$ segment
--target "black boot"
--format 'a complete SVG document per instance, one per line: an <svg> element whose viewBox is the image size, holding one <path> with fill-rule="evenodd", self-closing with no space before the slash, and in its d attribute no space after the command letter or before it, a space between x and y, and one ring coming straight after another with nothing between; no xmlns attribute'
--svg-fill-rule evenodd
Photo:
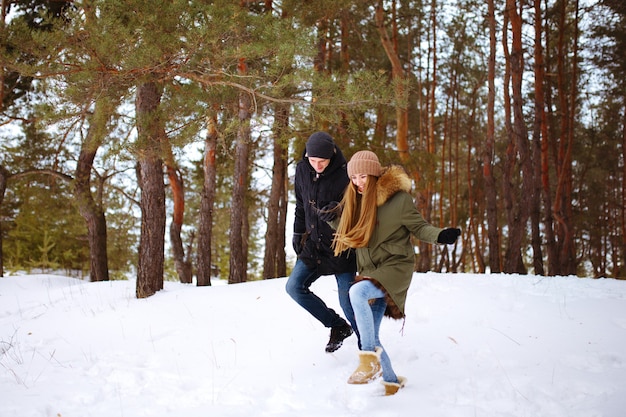
<svg viewBox="0 0 626 417"><path fill-rule="evenodd" d="M326 346L325 350L329 353L333 352L337 350L342 346L343 340L350 336L353 332L352 327L345 321L344 324L337 326L331 327L330 339Z"/></svg>

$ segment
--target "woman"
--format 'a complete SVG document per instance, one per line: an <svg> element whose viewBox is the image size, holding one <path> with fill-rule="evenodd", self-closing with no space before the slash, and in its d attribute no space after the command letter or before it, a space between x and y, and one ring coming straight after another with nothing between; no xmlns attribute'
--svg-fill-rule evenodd
<svg viewBox="0 0 626 417"><path fill-rule="evenodd" d="M349 378L348 384L364 384L374 379L382 372L385 395L392 395L405 385L407 379L395 374L388 356L379 339L379 329L383 315L398 319L404 318L405 302L414 269L414 251L410 236L414 235L417 239L432 243L453 244L460 234L460 230L451 228L443 229L429 224L418 212L410 194L411 180L401 166L393 166L382 168L376 155L369 151L358 151L349 161L347 171L351 182L347 187L341 204L342 212L340 219L334 222L337 227L333 244L334 252L338 254L349 248L355 248L357 260L357 277L349 292L360 338L359 366Z"/></svg>

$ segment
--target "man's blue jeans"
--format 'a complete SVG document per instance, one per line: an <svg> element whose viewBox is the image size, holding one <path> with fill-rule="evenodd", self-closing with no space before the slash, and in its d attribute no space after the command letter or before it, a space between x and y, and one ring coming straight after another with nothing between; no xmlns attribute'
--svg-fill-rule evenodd
<svg viewBox="0 0 626 417"><path fill-rule="evenodd" d="M335 311L327 306L322 299L309 290L310 286L320 277L315 269L311 269L302 261L298 259L290 275L286 284L286 291L296 302L304 308L317 319L326 327L330 327L343 325L344 321ZM354 280L355 273L340 273L335 275L337 283L339 300L340 305L346 317L353 329L356 329L356 323L354 319L354 315L349 297L349 289Z"/></svg>
<svg viewBox="0 0 626 417"><path fill-rule="evenodd" d="M349 296L354 313L360 337L361 347L362 351L375 351L376 346L382 349L380 361L382 369L383 380L387 382L397 383L398 379L392 367L390 359L386 351L380 342L379 337L379 331L381 322L387 305L385 299L385 295L383 291L368 280L363 280L352 285L349 291ZM371 304L369 300L373 300Z"/></svg>

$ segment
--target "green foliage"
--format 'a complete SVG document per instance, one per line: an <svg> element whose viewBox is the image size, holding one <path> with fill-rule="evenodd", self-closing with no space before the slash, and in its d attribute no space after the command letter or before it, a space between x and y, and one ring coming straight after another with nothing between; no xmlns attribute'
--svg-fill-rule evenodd
<svg viewBox="0 0 626 417"><path fill-rule="evenodd" d="M89 265L89 258L88 247L85 243L86 228L82 219L72 205L66 184L49 181L40 183L29 181L16 186L16 193L20 195L20 200L17 205L19 209L16 216L8 221L2 226L8 230L3 247L8 263L14 267L29 269L34 268L46 270L57 269L88 271Z"/></svg>
<svg viewBox="0 0 626 417"><path fill-rule="evenodd" d="M107 250L109 270L121 275L131 270L136 263L137 259L137 248L139 240L138 231L140 224L140 219L137 212L139 211L132 202L115 190L109 188L105 200L106 211L107 231Z"/></svg>
<svg viewBox="0 0 626 417"><path fill-rule="evenodd" d="M250 187L246 198L250 228L249 269L257 273L271 161L273 109L277 102L289 107L289 125L281 140L290 150L291 161L300 159L306 137L318 128L330 131L348 157L359 149L374 149L385 163L400 163L395 141L396 107L409 108L409 152L425 183L432 184L443 206L442 223L456 218L460 226L474 220L478 230L485 224L481 152L486 130L486 61L488 46L484 1L468 0L449 2L397 1L394 41L404 71L403 96L396 98L389 59L381 45L372 5L351 0L293 1L273 2L274 10L266 10L263 2L173 0L157 3L147 0L98 0L87 2L11 1L13 16L0 31L0 63L4 68L3 122L17 116L34 121L23 126L23 137L3 141L0 162L13 174L45 169L57 173L13 177L1 208L6 264L86 268L84 220L74 211L69 183L58 178L71 173L80 147L93 124L103 127L96 133L101 140L92 173L92 192L107 214L109 268L119 274L134 267L140 214L134 164L137 150L134 94L137 85L148 80L156 82L163 93L158 111L175 158L184 174L186 189L184 241L190 241L195 231L202 180L198 151L202 146L207 112L219 114L218 174L214 215L213 262L222 275L229 273L228 227L233 165L233 144L238 127L238 97L242 92L252 96L253 128ZM582 242L578 257L587 257L587 246L617 246L604 243L594 224L619 215L620 164L624 165L619 133L623 130L623 78L624 12L618 0L605 0L586 11L612 17L593 31L603 43L580 43L579 60L600 66L606 72L586 71L606 83L591 100L583 94L576 98L599 117L596 126L587 114L577 115L576 139L572 150L575 182L577 238ZM500 100L496 105L495 177L499 188L507 165L507 139ZM544 5L548 73L556 68L558 3L548 2ZM572 58L574 2L567 9L566 66ZM525 81L527 125L533 125L532 83ZM549 78L554 118L559 116L558 85ZM427 147L429 121L434 121L434 152ZM553 150L549 168L554 188L557 155ZM550 134L559 137L560 123L553 121ZM530 44L525 58L528 69L533 66ZM501 88L502 62L498 62L497 88ZM433 53L437 54L437 79L433 79ZM511 180L518 185L522 178L518 169ZM504 208L500 206L499 224L505 224ZM474 245L484 245L481 229ZM562 93L573 94L569 81ZM167 264L167 275L174 277L173 267ZM96 114L96 103L107 110ZM521 8L528 25L528 8ZM610 179L610 191L602 184Z"/></svg>
<svg viewBox="0 0 626 417"><path fill-rule="evenodd" d="M8 184L9 189L0 208L2 214L3 248L7 262L13 268L60 268L83 271L88 269L88 250L85 245L85 225L72 204L70 184L58 169L62 167L67 152L56 150L50 136L39 131L33 122L23 125L23 135L13 138L0 146L3 157L2 164L12 176Z"/></svg>

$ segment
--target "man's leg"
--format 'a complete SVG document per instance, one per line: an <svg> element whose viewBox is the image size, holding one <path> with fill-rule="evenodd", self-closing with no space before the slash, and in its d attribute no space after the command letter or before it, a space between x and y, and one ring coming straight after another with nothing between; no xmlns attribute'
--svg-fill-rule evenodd
<svg viewBox="0 0 626 417"><path fill-rule="evenodd" d="M323 300L308 289L319 277L314 269L308 268L305 263L298 259L286 284L286 291L292 298L325 326L330 328L346 324L345 320L338 315L335 311L327 307Z"/></svg>
<svg viewBox="0 0 626 417"><path fill-rule="evenodd" d="M351 325L359 340L359 349L360 347L360 339L352 305L350 301L349 292L350 286L354 283L355 273L342 273L335 275L337 281L339 302L346 318Z"/></svg>

